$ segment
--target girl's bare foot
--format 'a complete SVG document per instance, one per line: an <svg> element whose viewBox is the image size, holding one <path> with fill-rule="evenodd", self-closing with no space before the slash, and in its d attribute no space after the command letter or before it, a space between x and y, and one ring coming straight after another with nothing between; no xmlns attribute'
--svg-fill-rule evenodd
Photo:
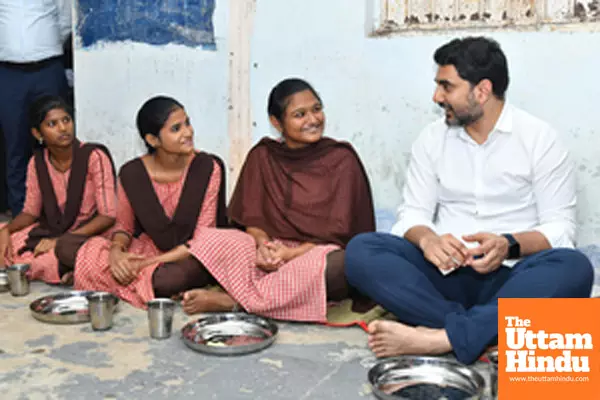
<svg viewBox="0 0 600 400"><path fill-rule="evenodd" d="M412 327L399 322L389 321L373 321L369 326L369 338L368 342L369 346L378 358L412 354L425 355L437 355L450 352L452 348L446 333L444 329L433 329L421 327Z"/></svg>
<svg viewBox="0 0 600 400"><path fill-rule="evenodd" d="M222 292L211 291L203 289L194 289L189 291L188 291L183 294L182 307L185 313L189 315L206 312L231 311L237 303L226 293Z"/></svg>
<svg viewBox="0 0 600 400"><path fill-rule="evenodd" d="M185 293L181 292L183 293L174 294L176 295L171 296L171 300L178 301L182 301L183 299L183 294Z"/></svg>

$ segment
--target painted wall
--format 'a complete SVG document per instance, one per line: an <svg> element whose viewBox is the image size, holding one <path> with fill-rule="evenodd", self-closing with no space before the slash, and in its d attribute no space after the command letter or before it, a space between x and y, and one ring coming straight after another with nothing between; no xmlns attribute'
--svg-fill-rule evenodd
<svg viewBox="0 0 600 400"><path fill-rule="evenodd" d="M75 88L78 135L87 140L99 140L109 146L118 165L145 151L135 127L135 117L142 103L154 95L165 94L174 97L185 105L196 132L196 146L218 154L227 154L229 146L227 132L229 64L227 42L229 24L227 7L216 7L212 18L206 15L208 8L214 4L214 0L177 0L165 3L161 0L124 2L113 0L103 2L106 9L94 8L89 0L80 0L77 5L75 60ZM182 12L189 7L196 7L194 12Z"/></svg>
<svg viewBox="0 0 600 400"><path fill-rule="evenodd" d="M271 87L286 76L301 76L314 84L325 102L328 124L326 132L330 136L351 141L358 150L371 178L378 215L378 230L388 231L394 220L412 141L425 125L440 115L431 100L435 68L432 58L433 50L459 33L370 38L366 33L372 21L371 0L259 0L257 4L253 24L249 24L250 59L246 66L250 68L248 82L237 79L235 86L249 85L251 118L248 122L252 144L264 135L273 135L266 114L266 100ZM231 139L232 114L228 112L228 87L234 80L228 72L228 30L230 2L218 0L214 16L216 51L178 45L156 46L137 43L110 43L76 50L76 91L80 134L85 137L104 140L113 150L119 163L137 154L142 150L133 125L135 113L143 101L154 93L164 92L173 94L186 105L192 117L197 133L197 145L220 154L229 161L230 142L241 152L247 146ZM560 131L578 163L580 244L590 244L600 235L600 160L596 148L600 141L600 115L595 108L600 90L595 78L600 68L600 33L583 31L565 32L540 32L493 32L488 34L499 40L508 56L512 80L508 95L510 101L551 122ZM229 165L235 169L239 161L235 160ZM238 130L244 135L244 123Z"/></svg>
<svg viewBox="0 0 600 400"><path fill-rule="evenodd" d="M281 79L290 76L301 76L312 82L322 96L328 120L327 135L353 142L361 156L372 181L378 214L378 230L389 230L395 218L395 211L398 206L411 144L423 127L440 115L432 100L435 67L432 56L435 49L457 34L433 34L417 36L368 38L364 27L370 23L371 15L364 0L259 0L252 43L252 75L251 86L253 114L256 120L255 138L270 132L265 112L267 92ZM600 65L600 33L578 32L494 32L488 34L500 42L507 54L512 82L507 96L511 102L552 123L562 134L578 163L580 244L593 243L600 235L600 159L598 151L600 144L600 114L596 109L600 88L596 80Z"/></svg>

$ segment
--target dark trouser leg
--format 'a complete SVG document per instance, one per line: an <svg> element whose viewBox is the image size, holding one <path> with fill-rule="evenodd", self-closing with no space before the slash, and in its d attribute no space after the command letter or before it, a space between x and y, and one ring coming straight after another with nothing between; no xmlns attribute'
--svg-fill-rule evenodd
<svg viewBox="0 0 600 400"><path fill-rule="evenodd" d="M498 281L503 284L498 288L493 285L488 285L481 291L477 304L464 313L450 313L447 317L445 327L457 358L470 362L475 360L490 344L497 343L498 321L498 298L584 298L590 296L592 288L594 275L593 268L586 256L577 250L565 249L550 249L525 258L511 269L507 268L501 268L503 279Z"/></svg>
<svg viewBox="0 0 600 400"><path fill-rule="evenodd" d="M482 275L469 268L462 268L445 277L433 265L425 260L420 250L406 240L392 235L375 233L359 235L351 241L346 250L346 273L349 283L370 297L404 322L413 325L445 329L457 358L466 364L475 361L488 345L497 340L497 297L574 297L589 296L593 274L588 260L580 252L563 249L546 251L528 258L511 269L503 267L490 274Z"/></svg>
<svg viewBox="0 0 600 400"><path fill-rule="evenodd" d="M349 293L349 288L344 271L344 250L337 250L327 254L326 279L327 300L340 301L348 297Z"/></svg>
<svg viewBox="0 0 600 400"><path fill-rule="evenodd" d="M58 270L59 268L59 276L62 278L65 274L74 270L77 254L78 251L81 247L89 238L88 236L72 234L73 233L67 233L58 238L54 251L59 263Z"/></svg>
<svg viewBox="0 0 600 400"><path fill-rule="evenodd" d="M152 283L156 298L169 298L189 290L196 288L200 288L215 282L213 278L203 265L195 257L189 257L183 260L171 263L167 263L160 266L153 272Z"/></svg>
<svg viewBox="0 0 600 400"><path fill-rule="evenodd" d="M326 281L327 299L331 301L340 301L348 298L352 298L352 312L363 313L367 312L377 305L374 302L354 288L349 285L345 275L345 271L344 264L345 254L344 250L339 250L331 252L327 256Z"/></svg>
<svg viewBox="0 0 600 400"><path fill-rule="evenodd" d="M409 242L396 236L382 233L360 234L350 242L346 249L346 275L349 283L406 323L437 328L444 328L446 315L452 312L464 312L470 298L475 296L466 292L466 283L457 279L458 271L445 277L431 264L425 260L420 250ZM439 291L436 286L442 286L443 292Z"/></svg>
<svg viewBox="0 0 600 400"><path fill-rule="evenodd" d="M30 88L30 102L31 102L41 95L56 95L61 96L65 101L68 93L68 84L66 80L64 65L63 61L61 59L57 59L32 75L32 85Z"/></svg>
<svg viewBox="0 0 600 400"><path fill-rule="evenodd" d="M28 117L30 105L35 98L42 94L65 95L67 85L62 62L58 60L37 71L28 71L7 67L0 66L0 123L5 138L8 198L9 206L14 216L21 212L25 197L25 180L27 163L31 153L31 135Z"/></svg>
<svg viewBox="0 0 600 400"><path fill-rule="evenodd" d="M25 178L28 159L31 153L29 144L31 135L28 124L28 106L27 97L29 82L28 75L23 72L0 66L0 122L4 136L6 164L7 190L8 205L14 217L21 212L25 197Z"/></svg>
<svg viewBox="0 0 600 400"><path fill-rule="evenodd" d="M3 132L2 134L1 123L0 121L0 213L5 213L8 209L9 211L7 193L6 174L7 176L6 167L6 146Z"/></svg>

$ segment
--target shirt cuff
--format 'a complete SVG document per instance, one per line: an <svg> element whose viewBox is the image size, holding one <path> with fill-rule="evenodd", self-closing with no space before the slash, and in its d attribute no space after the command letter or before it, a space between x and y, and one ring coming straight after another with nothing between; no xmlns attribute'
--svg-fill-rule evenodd
<svg viewBox="0 0 600 400"><path fill-rule="evenodd" d="M405 216L400 220L392 227L391 232L392 234L397 236L402 237L412 228L416 226L424 226L430 229L434 232L436 231L435 225L430 220L425 217L417 216Z"/></svg>

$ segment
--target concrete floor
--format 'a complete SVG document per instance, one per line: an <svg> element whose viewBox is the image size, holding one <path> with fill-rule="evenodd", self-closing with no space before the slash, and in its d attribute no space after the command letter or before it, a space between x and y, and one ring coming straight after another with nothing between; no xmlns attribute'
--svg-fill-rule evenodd
<svg viewBox="0 0 600 400"><path fill-rule="evenodd" d="M25 297L13 297L8 293L0 293L0 400L84 399L88 400L181 399L194 397L200 399L295 399L375 399L367 380L367 372L377 361L366 346L367 335L359 328L346 328L340 329L302 324L279 323L280 333L275 344L261 353L233 358L209 356L193 352L180 341L179 329L191 319L178 309L174 324L174 333L170 339L159 341L149 339L146 313L122 302L115 317L113 330L102 333L93 332L89 324L63 326L46 324L33 319L28 308L30 302L46 293L56 293L67 289L35 282L31 286L31 293ZM600 246L589 246L583 249L598 270L600 264ZM488 379L486 364L479 363L474 366ZM595 295L600 295L600 274L596 273Z"/></svg>
<svg viewBox="0 0 600 400"><path fill-rule="evenodd" d="M333 328L302 324L279 323L280 333L274 345L261 353L233 358L207 356L188 349L180 339L179 330L190 319L178 309L174 324L174 335L163 341L149 339L146 313L123 303L119 305L112 330L102 333L93 332L89 324L73 325L52 325L39 322L31 316L28 307L29 303L44 294L60 292L64 288L32 283L31 292L27 297L13 297L8 293L0 294L0 400L43 399L128 399L186 399L194 397L200 399L364 399L375 398L367 381L367 371L377 361L366 346L367 335L359 328Z"/></svg>

